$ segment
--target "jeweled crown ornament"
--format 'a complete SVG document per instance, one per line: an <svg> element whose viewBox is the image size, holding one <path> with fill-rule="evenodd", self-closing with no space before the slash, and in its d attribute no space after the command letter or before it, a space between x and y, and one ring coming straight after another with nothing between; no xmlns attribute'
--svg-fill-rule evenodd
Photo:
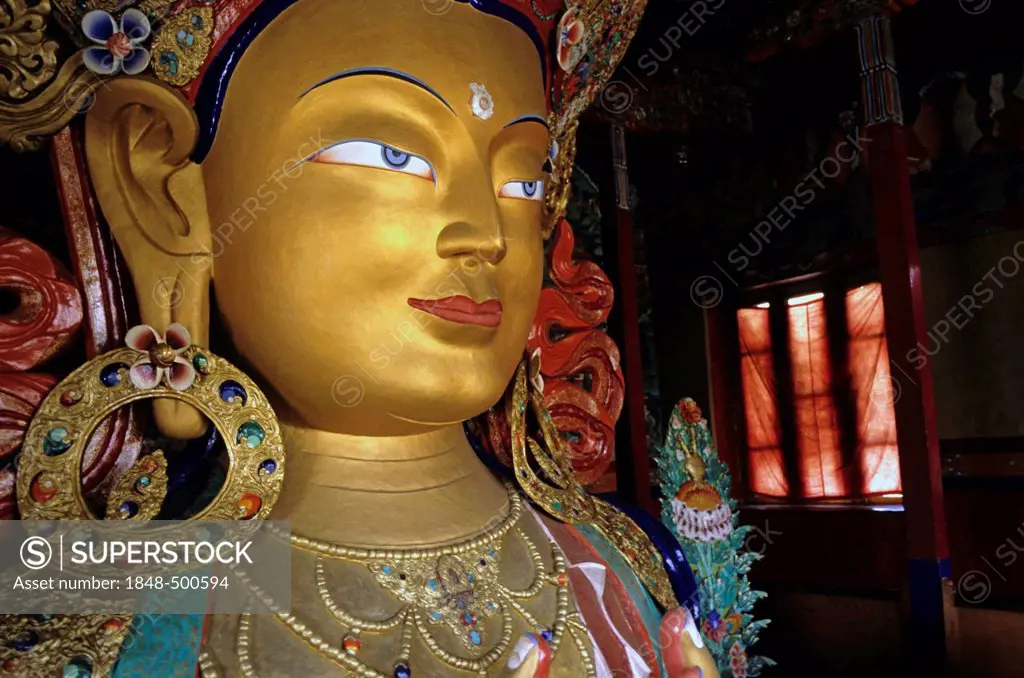
<svg viewBox="0 0 1024 678"><path fill-rule="evenodd" d="M0 122L0 143L9 142L18 150L38 148L42 138L59 130L81 109L86 107L105 78L153 75L179 91L196 110L203 132L191 159L200 163L211 146L228 77L248 43L253 27L265 24L299 0L52 0L54 20L48 30L59 27L81 48L57 68L55 57L58 42L36 36L25 49L34 50L45 67L30 77L10 81L11 92L0 91L0 95L25 100L16 123ZM575 133L579 116L607 84L635 32L647 0L450 0L493 15L509 18L526 31L537 48L548 92L549 123L555 152L551 160L552 183L545 196L545 235L549 235L566 208L570 192L569 181L575 154ZM491 118L496 103L482 83L471 83L470 106L474 115L483 121ZM44 25L47 19L36 9L24 9L26 14L33 14L33 25ZM425 13L428 20L445 21L448 13ZM29 99L28 86L39 96ZM417 0L379 0L397 2Z"/></svg>

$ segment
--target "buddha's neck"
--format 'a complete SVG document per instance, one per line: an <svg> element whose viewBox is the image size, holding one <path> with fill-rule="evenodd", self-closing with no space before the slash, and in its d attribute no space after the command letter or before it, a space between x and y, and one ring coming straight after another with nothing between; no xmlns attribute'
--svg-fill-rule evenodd
<svg viewBox="0 0 1024 678"><path fill-rule="evenodd" d="M353 546L409 547L445 543L480 531L507 512L507 494L504 487L477 458L458 424L424 434L394 437L363 437L325 432L281 424L287 461L283 490L270 518L291 521L292 532L306 537Z"/></svg>

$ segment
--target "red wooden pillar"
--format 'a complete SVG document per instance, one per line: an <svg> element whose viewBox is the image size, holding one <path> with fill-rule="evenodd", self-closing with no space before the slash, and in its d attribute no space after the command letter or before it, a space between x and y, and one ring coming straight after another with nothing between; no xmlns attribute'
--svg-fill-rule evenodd
<svg viewBox="0 0 1024 678"><path fill-rule="evenodd" d="M633 223L629 201L629 186L624 129L620 126L611 125L611 135L616 197L616 236L614 246L617 261L619 292L617 299L621 321L622 340L620 348L625 390L624 408L630 439L631 479L633 486L630 490L636 504L654 515L658 515L659 509L651 491L651 468L646 431L644 384L638 301L638 287L633 239Z"/></svg>
<svg viewBox="0 0 1024 678"><path fill-rule="evenodd" d="M949 586L950 570L939 451L930 363L912 367L906 356L920 342L925 342L927 333L909 169L889 19L879 14L862 19L856 26L859 47L866 147L885 312L885 327L895 389L895 409L906 528L907 575L904 598L909 602L909 629L914 661L920 669L943 670L946 652L944 592Z"/></svg>

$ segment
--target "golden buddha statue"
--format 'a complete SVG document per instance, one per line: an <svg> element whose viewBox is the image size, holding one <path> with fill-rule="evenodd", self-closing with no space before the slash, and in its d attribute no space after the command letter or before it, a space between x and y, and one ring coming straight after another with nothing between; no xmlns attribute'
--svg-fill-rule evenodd
<svg viewBox="0 0 1024 678"><path fill-rule="evenodd" d="M561 0L220 0L179 4L147 2L114 16L124 3L100 2L82 20L85 66L106 77L86 118L85 149L98 201L131 273L143 323L160 331L176 323L187 328L195 345L208 345L212 321L222 323L238 361L273 402L288 463L280 496L258 516L290 521L294 536L292 612L286 615L213 616L207 620L196 662L202 676L648 676L718 676L690 614L677 602L657 551L635 522L581 490L543 408L524 351L543 281L545 236L564 210L577 116L609 77L636 27L644 0L562 4ZM466 438L462 423L487 411L505 395L518 487L502 482L481 462ZM202 435L209 425L199 410L179 399L154 400L154 419L163 435L184 440ZM535 414L544 445L532 440L527 408ZM112 675L129 675L125 649ZM32 494L19 486L19 501L31 508Z"/></svg>

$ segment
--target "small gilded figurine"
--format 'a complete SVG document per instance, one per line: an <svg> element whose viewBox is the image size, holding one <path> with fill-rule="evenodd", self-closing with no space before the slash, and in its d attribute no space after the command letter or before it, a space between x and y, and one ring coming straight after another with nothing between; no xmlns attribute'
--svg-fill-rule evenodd
<svg viewBox="0 0 1024 678"><path fill-rule="evenodd" d="M59 24L81 45L55 78L49 99L85 108L81 134L90 185L130 273L141 321L121 348L98 356L63 380L43 402L25 438L16 482L22 518L135 520L170 513L172 448L137 458L112 485L104 514L85 500L79 479L90 434L113 408L148 398L154 426L165 439L203 439L211 422L227 454L206 504L189 512L195 519L278 519L292 524L292 603L289 613L198 618L6 619L1 628L20 640L0 647L4 670L19 676L351 676L391 677L500 676L715 678L718 674L698 619L669 534L658 521L627 514L590 495L548 408L559 392L548 368L560 359L533 329L542 295L546 239L555 233L566 280L598 279L595 269L573 262L565 213L578 118L606 85L635 31L645 0L53 0ZM474 440L507 464L503 475L481 459ZM51 133L63 112L54 110L36 133ZM718 535L700 516L694 529ZM72 85L93 83L86 98Z"/></svg>

